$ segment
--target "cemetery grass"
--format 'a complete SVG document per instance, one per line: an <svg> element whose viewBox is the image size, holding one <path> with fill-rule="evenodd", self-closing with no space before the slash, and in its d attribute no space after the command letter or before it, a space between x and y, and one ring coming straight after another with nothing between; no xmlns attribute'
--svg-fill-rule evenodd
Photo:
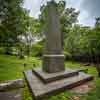
<svg viewBox="0 0 100 100"><path fill-rule="evenodd" d="M3 55L0 54L0 83L5 82L8 80L12 80L20 78L23 78L24 79L23 71L26 70L34 68L32 67L37 67L41 66L41 60L38 58L33 57L29 57L24 59L19 59L16 57L15 56ZM93 75L95 77L94 81L94 85L97 87L92 91L91 91L85 95L81 95L80 100L100 100L100 79L98 77L97 72L95 68L96 67L90 66L83 66L82 64L75 62L69 61L65 63L65 66L71 68L86 68L88 69L88 73ZM80 95L78 94L73 93L71 92L67 91L65 92L60 94L56 96L51 97L45 100L79 100L77 99L73 99L74 96L76 96L76 97ZM24 100L32 100L31 95L28 90L28 88L26 82L25 83L25 87L23 93ZM26 64L25 68L24 65L24 64Z"/></svg>

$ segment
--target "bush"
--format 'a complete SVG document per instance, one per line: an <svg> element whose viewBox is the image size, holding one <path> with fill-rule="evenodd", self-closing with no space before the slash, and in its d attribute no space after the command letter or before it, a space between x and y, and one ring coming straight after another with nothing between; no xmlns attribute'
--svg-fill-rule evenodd
<svg viewBox="0 0 100 100"><path fill-rule="evenodd" d="M34 56L40 56L38 57L42 56L43 48L43 46L39 44L35 44L32 46L32 50L31 55Z"/></svg>
<svg viewBox="0 0 100 100"><path fill-rule="evenodd" d="M4 54L5 52L5 48L4 47L0 47L0 54Z"/></svg>
<svg viewBox="0 0 100 100"><path fill-rule="evenodd" d="M12 55L12 47L5 47L5 54L10 55Z"/></svg>
<svg viewBox="0 0 100 100"><path fill-rule="evenodd" d="M65 59L66 60L72 60L72 56L71 53L70 53L66 51L64 51Z"/></svg>

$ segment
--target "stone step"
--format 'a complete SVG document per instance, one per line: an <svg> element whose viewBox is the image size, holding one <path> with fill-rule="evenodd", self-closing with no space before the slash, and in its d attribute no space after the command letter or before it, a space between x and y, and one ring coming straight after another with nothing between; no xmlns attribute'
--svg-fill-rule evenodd
<svg viewBox="0 0 100 100"><path fill-rule="evenodd" d="M33 96L33 98L38 99L36 100L41 100L45 97L46 97L59 93L63 92L67 90L83 84L86 82L87 82L93 79L94 78L90 75L86 74L82 72L80 72L77 76L69 77L71 78L66 78L59 80L46 84L42 83L44 82L40 80L40 78L35 75L32 71L33 70L28 70L30 71L26 71L24 72L25 76L26 79L30 89Z"/></svg>
<svg viewBox="0 0 100 100"><path fill-rule="evenodd" d="M24 83L23 79L18 79L14 80L8 81L5 83L0 83L0 92L5 92L18 89L24 88Z"/></svg>
<svg viewBox="0 0 100 100"><path fill-rule="evenodd" d="M22 90L19 89L19 90L7 92L0 92L0 100L23 100L22 95Z"/></svg>
<svg viewBox="0 0 100 100"><path fill-rule="evenodd" d="M35 75L40 78L43 82L47 84L48 83L59 80L65 78L71 77L75 76L79 74L79 70L66 69L65 71L54 73L49 73L43 72L41 68L37 68L32 70Z"/></svg>

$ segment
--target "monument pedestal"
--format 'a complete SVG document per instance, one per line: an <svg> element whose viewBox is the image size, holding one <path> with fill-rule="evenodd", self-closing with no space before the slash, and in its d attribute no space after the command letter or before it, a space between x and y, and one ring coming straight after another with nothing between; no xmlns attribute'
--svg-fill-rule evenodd
<svg viewBox="0 0 100 100"><path fill-rule="evenodd" d="M43 55L43 69L42 67L43 71L44 71L48 73L50 73L53 74L51 73L61 72L65 70L64 63L64 55L62 54L52 55L54 54L47 54L49 55L45 54L47 55Z"/></svg>
<svg viewBox="0 0 100 100"><path fill-rule="evenodd" d="M46 84L56 81L61 79L70 77L75 76L79 74L78 72L80 72L78 70L74 70L68 69L60 72L52 73L53 74L45 72L40 68L36 69L33 69L33 73L38 77L42 80L40 81L42 81Z"/></svg>
<svg viewBox="0 0 100 100"><path fill-rule="evenodd" d="M75 87L83 84L93 79L94 78L90 75L86 74L82 72L80 72L77 70L73 70L67 69L66 71L62 72L55 73L49 74L45 72L44 72L40 69L34 69L36 70L31 71L33 70L26 71L24 72L25 76L26 79L31 92L34 99L39 100L41 100L49 96L55 95L55 94L63 92L69 89L71 89Z"/></svg>

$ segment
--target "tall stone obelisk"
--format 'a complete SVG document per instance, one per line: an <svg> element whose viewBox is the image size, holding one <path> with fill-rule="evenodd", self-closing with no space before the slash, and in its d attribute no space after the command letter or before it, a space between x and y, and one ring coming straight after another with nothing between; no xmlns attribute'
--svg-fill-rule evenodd
<svg viewBox="0 0 100 100"><path fill-rule="evenodd" d="M47 24L48 27L47 28L46 38L45 51L43 57L43 71L50 73L54 73L63 71L65 70L64 65L64 58L62 46L61 34L60 27L59 17L57 9L57 6L55 2L53 1L49 2L48 1L47 11L48 9Z"/></svg>

